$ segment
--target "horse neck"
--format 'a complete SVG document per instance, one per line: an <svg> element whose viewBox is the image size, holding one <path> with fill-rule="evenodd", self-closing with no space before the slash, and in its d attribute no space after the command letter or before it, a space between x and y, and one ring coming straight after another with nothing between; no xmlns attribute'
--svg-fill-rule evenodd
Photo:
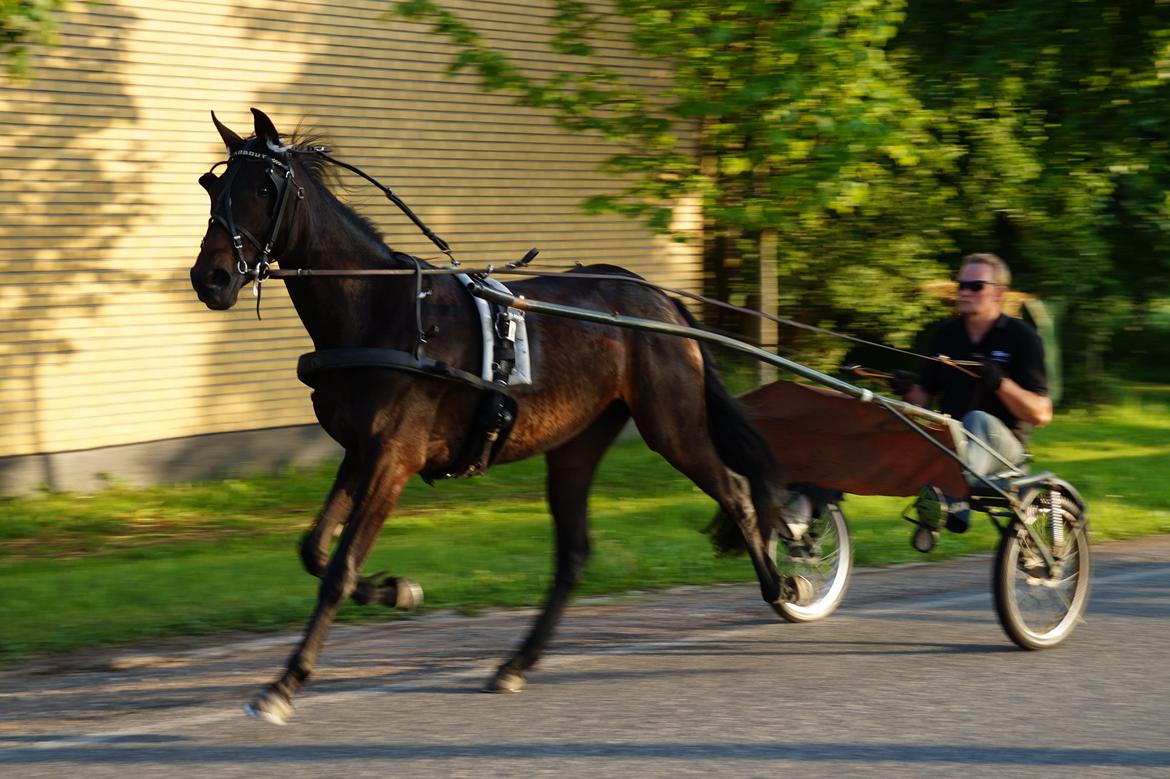
<svg viewBox="0 0 1170 779"><path fill-rule="evenodd" d="M291 300L317 349L375 345L408 348L416 337L413 307L415 282L409 277L392 277L388 279L311 277L285 280ZM415 267L360 225L360 220L321 184L306 186L306 195L294 224L291 248L281 259L282 267L318 270L347 270L409 268Z"/></svg>

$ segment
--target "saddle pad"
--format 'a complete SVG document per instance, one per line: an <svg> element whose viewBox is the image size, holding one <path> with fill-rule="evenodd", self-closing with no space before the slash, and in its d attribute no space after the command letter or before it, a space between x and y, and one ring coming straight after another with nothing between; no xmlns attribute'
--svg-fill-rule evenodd
<svg viewBox="0 0 1170 779"><path fill-rule="evenodd" d="M524 313L514 308L508 307L505 311L508 332L501 335L502 339L514 342L515 364L507 379L507 384L511 386L531 384L532 380L530 357ZM486 301L473 295L472 297L480 317L483 342L481 376L486 381L493 381L493 365L496 361L497 338L492 313L493 306ZM511 291L502 283L490 277L484 277L477 280L482 284L504 293L511 295ZM466 289L472 286L475 282L466 274L455 274Z"/></svg>

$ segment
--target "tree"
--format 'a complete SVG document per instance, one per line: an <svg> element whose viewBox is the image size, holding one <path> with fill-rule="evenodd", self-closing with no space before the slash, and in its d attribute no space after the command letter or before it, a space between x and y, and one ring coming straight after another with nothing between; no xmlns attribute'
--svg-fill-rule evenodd
<svg viewBox="0 0 1170 779"><path fill-rule="evenodd" d="M1042 0L955 3L949 0L922 0L913 4L892 49L912 78L914 94L946 121L946 139L964 149L955 186L963 222L957 240L963 245L985 245L1007 258L1024 287L1064 302L1064 347L1074 391L1083 396L1099 385L1105 368L1105 350L1122 323L1140 316L1152 298L1170 294L1170 46L1170 5L1152 0L1053 3Z"/></svg>
<svg viewBox="0 0 1170 779"><path fill-rule="evenodd" d="M552 56L565 70L550 79L527 74L434 0L408 0L397 5L404 16L428 22L459 48L451 71L471 70L488 90L508 90L526 105L548 108L566 128L603 135L626 147L606 167L630 183L619 195L593 198L588 207L619 211L668 231L672 205L685 193L701 196L706 221L705 248L708 290L718 298L758 305L760 264L779 268L781 314L902 345L939 306L919 292L924 279L945 277L960 253L996 251L1014 267L1017 287L1055 299L1063 313L1063 342L1069 393L1083 396L1101 381L1108 347L1121 324L1170 291L1170 8L1164 0L915 0L726 0L613 0L606 8L573 0L554 0ZM600 41L621 34L638 55L670 67L672 87L649 94L595 57ZM814 364L833 365L842 347L792 334L783 343Z"/></svg>
<svg viewBox="0 0 1170 779"><path fill-rule="evenodd" d="M905 344L934 303L917 292L920 283L942 273L933 258L952 247L946 232L948 189L937 184L941 174L951 168L958 151L938 141L930 116L908 90L909 81L884 51L905 13L902 0L735 1L616 0L612 16L577 0L555 0L550 56L564 68L546 79L529 74L486 42L475 30L433 0L410 0L397 5L402 16L425 21L459 47L450 71L472 71L487 90L507 90L522 104L548 109L569 130L601 134L623 147L604 167L627 184L619 194L590 198L587 209L622 212L661 232L670 231L672 208L686 195L701 197L707 228L704 235L708 289L715 297L758 307L760 263L779 270L782 314ZM637 55L672 68L671 88L653 91L616 72L598 53L600 44L617 33ZM811 337L798 331L784 334L784 345L825 366L833 364L845 347L834 342L807 343ZM717 326L747 329L712 311ZM762 258L761 247L778 247Z"/></svg>
<svg viewBox="0 0 1170 779"><path fill-rule="evenodd" d="M33 43L50 43L55 28L53 15L65 7L65 0L0 0L0 64L10 78L22 75L27 69L28 46Z"/></svg>

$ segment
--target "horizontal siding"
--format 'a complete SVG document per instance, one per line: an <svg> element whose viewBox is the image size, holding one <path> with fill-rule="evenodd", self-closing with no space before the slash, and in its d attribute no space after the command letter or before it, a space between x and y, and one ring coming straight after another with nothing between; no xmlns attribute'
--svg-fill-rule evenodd
<svg viewBox="0 0 1170 779"><path fill-rule="evenodd" d="M312 348L285 293L277 281L266 286L263 321L258 323L246 290L232 312L209 312L196 300L186 277L206 224L209 203L195 180L225 153L209 118L210 110L242 134L251 128L248 106L262 107L285 132L303 123L322 134L338 157L364 168L394 189L470 265L515 260L531 247L542 249L536 268L551 271L593 261L623 265L669 285L698 289L700 265L696 247L672 244L619 217L584 215L581 200L619 186L598 167L619 149L597 137L568 134L539 110L512 105L507 95L481 93L471 78L444 75L453 50L413 21L380 18L390 7L383 2L302 2L288 8L254 3L111 0L62 14L57 46L36 52L32 81L0 86L0 457L104 447L186 436L311 423L308 390L295 379L296 356ZM446 2L535 75L580 71L581 62L548 54L550 2ZM357 178L343 174L341 195L374 222L394 247L432 258L438 253L393 206ZM628 81L659 91L666 86L663 68L630 55L613 20L602 25L611 37L599 50Z"/></svg>

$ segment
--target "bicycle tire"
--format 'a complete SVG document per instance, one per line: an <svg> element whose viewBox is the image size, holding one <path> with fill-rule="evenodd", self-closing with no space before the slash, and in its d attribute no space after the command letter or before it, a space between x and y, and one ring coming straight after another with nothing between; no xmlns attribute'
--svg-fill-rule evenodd
<svg viewBox="0 0 1170 779"><path fill-rule="evenodd" d="M997 615L1004 631L1013 642L1023 649L1034 650L1053 648L1065 640L1081 620L1088 603L1091 573L1091 555L1087 530L1079 508L1069 496L1052 490L1049 485L1031 489L1023 496L1017 517L1004 532L997 550L993 570L993 585ZM1030 525L1058 562L1054 570L1049 570L1024 524ZM1059 495L1058 516L1053 520L1053 494Z"/></svg>
<svg viewBox="0 0 1170 779"><path fill-rule="evenodd" d="M807 557L791 557L775 561L780 575L802 576L811 584L813 595L801 604L780 600L772 605L777 613L787 621L795 623L807 623L824 619L836 610L844 596L852 570L853 546L846 517L836 501L827 503L820 516L812 520L805 534L810 540L811 555Z"/></svg>

